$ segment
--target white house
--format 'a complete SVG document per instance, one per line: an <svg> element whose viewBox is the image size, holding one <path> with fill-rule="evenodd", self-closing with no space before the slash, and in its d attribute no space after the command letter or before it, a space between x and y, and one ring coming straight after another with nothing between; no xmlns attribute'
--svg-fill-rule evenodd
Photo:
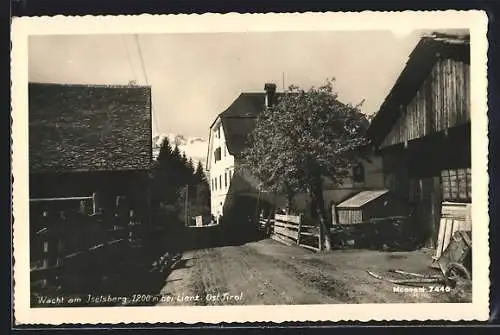
<svg viewBox="0 0 500 335"><path fill-rule="evenodd" d="M209 141L209 152L207 158L207 171L209 175L209 180L211 191L211 212L217 220L222 215L223 211L223 207L235 166L234 165L235 160L233 155L229 153L226 141L226 137L223 130L222 119L220 115L211 127Z"/></svg>
<svg viewBox="0 0 500 335"><path fill-rule="evenodd" d="M209 175L209 179L211 190L211 211L213 216L218 219L222 216L224 207L238 161L238 155L246 146L246 140L249 133L253 130L257 118L266 105L272 104L276 97L276 84L265 84L265 92L243 92L238 97L229 107L216 118L210 127L209 141L208 146L207 164L206 168Z"/></svg>
<svg viewBox="0 0 500 335"><path fill-rule="evenodd" d="M254 128L259 114L267 107L276 102L279 96L284 93L276 92L276 85L267 83L263 92L242 92L225 111L219 114L210 127L206 170L208 171L211 190L211 212L217 221L224 213L230 202L234 202L236 198L246 197L247 200L253 199L253 205L247 206L243 209L237 206L238 211L249 210L257 214L258 206L265 201L277 207L284 207L286 203L286 197L264 193L259 191L259 181L248 173L235 172L239 162L239 154L247 147L247 138ZM383 187L383 172L380 158L370 155L370 160L360 160L360 164L351 172L351 176L341 185L329 185L327 180L325 184L324 198L326 206L337 203L362 190ZM305 194L297 194L294 199L294 207L301 210L307 210L310 201Z"/></svg>

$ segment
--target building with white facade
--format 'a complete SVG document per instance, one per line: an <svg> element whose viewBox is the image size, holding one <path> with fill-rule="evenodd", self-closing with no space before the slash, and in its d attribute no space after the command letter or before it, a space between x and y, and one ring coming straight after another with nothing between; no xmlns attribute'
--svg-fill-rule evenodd
<svg viewBox="0 0 500 335"><path fill-rule="evenodd" d="M276 99L276 84L266 84L263 92L242 92L231 105L215 119L210 128L206 169L209 175L209 181L211 189L211 212L217 221L223 214L227 196L230 191L230 187L235 173L235 169L238 163L238 154L242 152L246 145L247 136L254 128L258 115L262 112L266 105L270 106ZM240 182L240 192L242 186Z"/></svg>
<svg viewBox="0 0 500 335"><path fill-rule="evenodd" d="M228 212L229 207L233 212L246 213L242 216L257 214L266 203L272 207L284 208L286 204L286 196L269 194L260 190L259 181L247 172L238 169L239 160L239 154L246 148L248 135L253 131L259 114L268 106L276 103L280 95L285 93L276 92L276 84L265 84L264 91L260 92L242 92L225 111L219 114L210 127L206 170L207 169L211 191L211 213L217 221ZM379 188L383 186L383 172L380 158L369 154L370 159L360 159L360 164L356 166L342 185L334 185L325 180L324 191L325 206L330 207L363 190L373 188ZM297 194L294 198L293 206L302 211L307 211L310 203L309 197L305 194Z"/></svg>

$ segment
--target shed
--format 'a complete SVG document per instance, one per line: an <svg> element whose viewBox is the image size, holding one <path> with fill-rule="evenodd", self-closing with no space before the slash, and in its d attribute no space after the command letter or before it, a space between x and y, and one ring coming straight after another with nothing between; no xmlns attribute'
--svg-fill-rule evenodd
<svg viewBox="0 0 500 335"><path fill-rule="evenodd" d="M374 218L380 218L392 216L407 215L407 210L403 204L392 197L388 189L378 189L376 190L368 190L362 191L345 200L336 206L336 210L338 218L337 222L340 224L355 224L367 221Z"/></svg>

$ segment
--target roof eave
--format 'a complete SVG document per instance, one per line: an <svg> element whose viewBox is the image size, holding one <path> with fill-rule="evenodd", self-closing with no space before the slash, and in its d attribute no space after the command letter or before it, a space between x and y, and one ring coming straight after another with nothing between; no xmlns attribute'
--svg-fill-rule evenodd
<svg viewBox="0 0 500 335"><path fill-rule="evenodd" d="M469 44L468 45L465 39L464 42L459 44L455 44L437 41L431 37L427 36L422 38L412 51L409 56L405 66L375 116L371 122L369 127L367 130L367 136L373 144L373 145L378 146L383 139L383 135L381 135L381 128L394 118L397 119L399 112L394 110L397 109L397 98L404 86L404 82L408 81L408 79L413 71L411 68L415 67L417 63L415 58L422 57L429 65L430 70L438 60L436 53L439 49L444 49L449 47L468 48ZM419 64L423 59L419 59Z"/></svg>

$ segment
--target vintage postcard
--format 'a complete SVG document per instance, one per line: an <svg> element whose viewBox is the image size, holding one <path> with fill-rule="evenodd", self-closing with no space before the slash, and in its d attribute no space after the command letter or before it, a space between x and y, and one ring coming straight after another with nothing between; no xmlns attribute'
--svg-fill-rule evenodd
<svg viewBox="0 0 500 335"><path fill-rule="evenodd" d="M184 323L407 320L487 320L489 313L488 179L487 170L487 15L480 11L165 15L13 18L12 29L12 113L14 307L15 324Z"/></svg>

